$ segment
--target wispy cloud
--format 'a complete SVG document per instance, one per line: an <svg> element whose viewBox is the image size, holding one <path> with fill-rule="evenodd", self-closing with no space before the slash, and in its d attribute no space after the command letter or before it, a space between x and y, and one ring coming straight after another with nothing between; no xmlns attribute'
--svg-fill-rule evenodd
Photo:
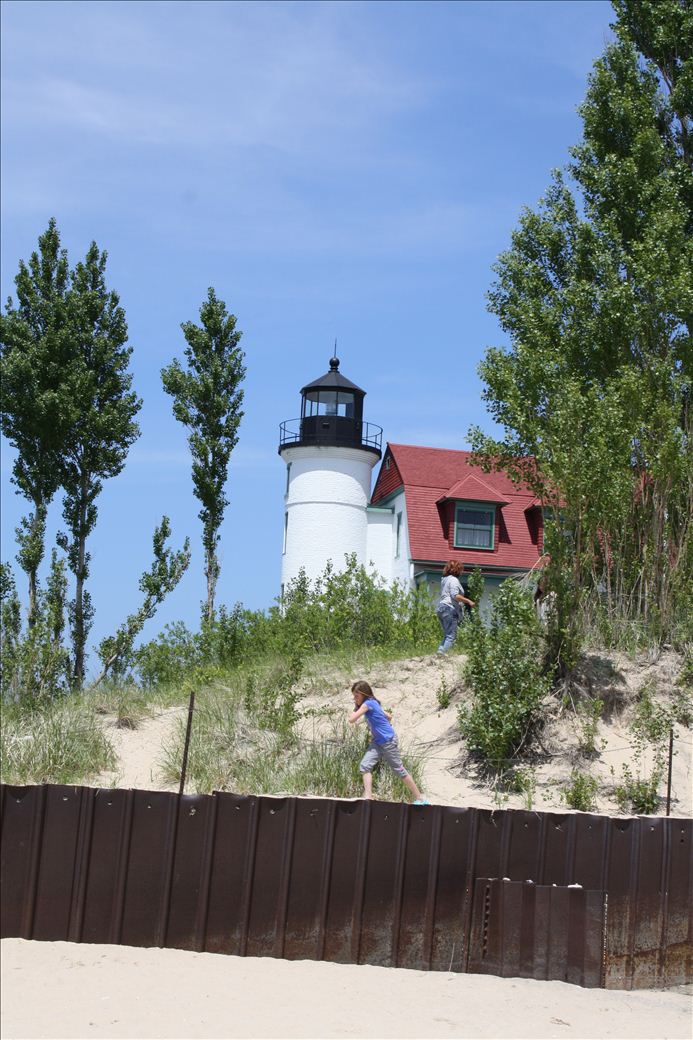
<svg viewBox="0 0 693 1040"><path fill-rule="evenodd" d="M21 51L36 55L36 40L19 29L13 40L13 57L5 63L5 108L10 124L56 126L126 142L173 146L264 147L290 153L324 150L331 137L344 139L372 131L385 116L423 104L431 87L405 70L396 68L381 52L363 47L353 33L341 33L349 5L195 4L193 18L187 5L168 5L169 18L157 35L142 17L142 8L153 14L151 4L105 6L106 25L82 24L81 15L90 5L60 5L67 47L58 63L53 53L42 67L55 68L56 72L29 75Z"/></svg>

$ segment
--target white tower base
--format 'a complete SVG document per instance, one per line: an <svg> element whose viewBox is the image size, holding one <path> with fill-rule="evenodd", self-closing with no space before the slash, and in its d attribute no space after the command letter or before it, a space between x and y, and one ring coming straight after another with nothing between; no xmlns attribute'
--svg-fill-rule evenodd
<svg viewBox="0 0 693 1040"><path fill-rule="evenodd" d="M285 501L284 547L281 573L282 595L302 568L312 582L322 573L329 559L337 572L345 568L345 554L355 553L358 564L367 565L368 525L367 510L370 494L372 469L379 459L379 453L348 447L324 446L287 446L280 450L288 469L287 490Z"/></svg>

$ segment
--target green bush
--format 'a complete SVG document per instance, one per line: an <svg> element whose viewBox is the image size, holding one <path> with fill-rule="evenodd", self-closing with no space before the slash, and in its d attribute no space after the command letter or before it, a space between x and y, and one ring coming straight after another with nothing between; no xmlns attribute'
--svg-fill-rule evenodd
<svg viewBox="0 0 693 1040"><path fill-rule="evenodd" d="M561 792L561 798L568 807L575 810L586 812L594 811L596 807L596 797L599 786L597 779L577 769L573 769L570 776L570 780Z"/></svg>
<svg viewBox="0 0 693 1040"><path fill-rule="evenodd" d="M451 700L451 693L444 676L443 676L439 685L436 696L438 705L442 709L449 707Z"/></svg>
<svg viewBox="0 0 693 1040"><path fill-rule="evenodd" d="M486 628L475 610L469 623L468 656L464 674L472 693L471 705L463 705L459 712L460 729L471 750L479 754L491 767L499 769L529 741L540 720L540 703L550 689L549 680L542 673L542 647L539 627L531 597L517 582L510 579L503 582L494 600L490 626ZM478 602L483 588L483 580L479 574L473 573L470 580L470 597Z"/></svg>
<svg viewBox="0 0 693 1040"><path fill-rule="evenodd" d="M45 703L66 693L70 689L69 678L70 667L69 657L61 642L65 608L64 599L64 575L54 552L48 588L38 592L36 614L33 626L22 629L21 610L13 575L8 565L0 564L0 689L3 701L28 706Z"/></svg>
<svg viewBox="0 0 693 1040"><path fill-rule="evenodd" d="M412 654L432 651L440 635L433 603L426 589L408 590L399 585L387 588L352 556L345 556L346 569L336 572L330 563L313 583L302 570L285 591L283 602L265 611L247 611L238 603L230 611L221 606L212 622L203 621L199 633L191 633L182 622L166 626L164 632L135 651L134 662L141 682L146 688L182 683L202 668L230 669L271 658L295 659L296 655L327 653L373 648Z"/></svg>
<svg viewBox="0 0 693 1040"><path fill-rule="evenodd" d="M658 789L663 777L663 762L658 759L649 775L641 776L633 774L628 765L623 766L621 784L617 785L615 789L616 800L620 810L624 813L629 811L638 814L656 814L660 801L658 793Z"/></svg>
<svg viewBox="0 0 693 1040"><path fill-rule="evenodd" d="M534 770L529 768L524 769L518 768L514 768L510 773L506 781L507 790L523 797L524 808L528 810L532 809L536 792L536 775Z"/></svg>
<svg viewBox="0 0 693 1040"><path fill-rule="evenodd" d="M578 743L579 750L585 755L592 756L598 752L596 741L599 723L601 719L604 706L603 700L599 698L587 698L578 704L577 711L577 716L579 728Z"/></svg>

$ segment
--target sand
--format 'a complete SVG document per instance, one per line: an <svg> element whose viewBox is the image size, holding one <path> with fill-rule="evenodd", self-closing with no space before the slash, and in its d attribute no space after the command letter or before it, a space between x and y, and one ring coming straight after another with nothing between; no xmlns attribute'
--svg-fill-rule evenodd
<svg viewBox="0 0 693 1040"><path fill-rule="evenodd" d="M8 1040L23 1038L229 1038L329 1038L336 1037L429 1038L584 1038L634 1038L690 1038L693 1021L693 1000L683 992L588 990L562 983L336 964L233 957L171 950L8 940L2 942L3 1036Z"/></svg>

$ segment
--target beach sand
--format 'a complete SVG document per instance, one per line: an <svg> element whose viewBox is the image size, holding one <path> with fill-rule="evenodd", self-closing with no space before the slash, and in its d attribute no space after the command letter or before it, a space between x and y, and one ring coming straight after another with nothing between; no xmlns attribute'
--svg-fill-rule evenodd
<svg viewBox="0 0 693 1040"><path fill-rule="evenodd" d="M562 983L303 961L245 958L174 950L7 939L2 941L2 1036L8 1040L23 1038L142 1038L376 1038L498 1038L502 1040L554 1038L634 1038L690 1038L693 1024L693 1002L688 992L592 990Z"/></svg>

